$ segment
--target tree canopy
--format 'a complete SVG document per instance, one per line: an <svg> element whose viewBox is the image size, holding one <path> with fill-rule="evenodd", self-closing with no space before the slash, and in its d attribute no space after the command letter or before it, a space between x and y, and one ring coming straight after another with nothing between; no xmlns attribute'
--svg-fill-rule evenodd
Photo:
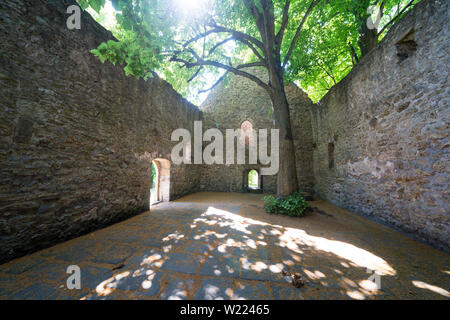
<svg viewBox="0 0 450 320"><path fill-rule="evenodd" d="M109 26L117 40L103 43L93 51L101 60L123 65L127 74L146 78L158 75L172 84L177 91L195 102L198 93L211 88L231 71L245 73L246 68L260 65L265 58L261 46L264 41L252 10L264 13L271 12L264 7L269 2L258 0L77 0L83 9L90 8L97 13L96 18L105 25L105 12L100 9L110 2L114 9L115 23ZM395 22L416 4L419 0L272 0L274 21L275 45L279 46L285 81L298 83L314 101L319 100L332 86L340 81L352 68L386 33Z"/></svg>

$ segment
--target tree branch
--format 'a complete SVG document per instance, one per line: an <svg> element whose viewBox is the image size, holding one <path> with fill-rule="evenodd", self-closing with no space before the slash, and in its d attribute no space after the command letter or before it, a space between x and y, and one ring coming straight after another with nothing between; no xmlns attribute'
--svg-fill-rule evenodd
<svg viewBox="0 0 450 320"><path fill-rule="evenodd" d="M190 39L185 42L184 41L183 47L187 47L190 44L199 40L203 38L205 38L211 34L215 33L219 33L213 29L212 29L205 32L201 33L194 37Z"/></svg>
<svg viewBox="0 0 450 320"><path fill-rule="evenodd" d="M213 48L210 49L208 55L209 56L219 47L230 41L234 40L233 36L232 38L231 36L230 38L228 38L214 45Z"/></svg>
<svg viewBox="0 0 450 320"><path fill-rule="evenodd" d="M197 35L191 39L188 40L182 44L183 48L187 48L188 45L201 39L207 37L212 34L219 33L230 33L232 36L216 44L209 52L208 56L212 54L217 48L229 41L234 40L238 41L242 43L248 47L265 66L267 65L267 61L264 57L258 50L258 47L264 54L264 46L262 42L253 37L241 32L218 25L212 18L208 24L212 29Z"/></svg>
<svg viewBox="0 0 450 320"><path fill-rule="evenodd" d="M268 60L269 67L273 70L273 60L272 55L273 57L274 43L275 39L274 8L272 0L259 0L262 8L263 26L263 32L262 36L265 41L263 41L265 48L266 56Z"/></svg>
<svg viewBox="0 0 450 320"><path fill-rule="evenodd" d="M313 9L321 0L313 0L311 4L307 10L300 24L297 29L294 37L291 43L287 54L285 57L283 64L283 69L285 68L289 60L297 41L304 24L305 23L308 16L309 16Z"/></svg>
<svg viewBox="0 0 450 320"><path fill-rule="evenodd" d="M348 45L350 50L351 58L352 56L352 61L353 65L356 65L359 61L358 55L357 54L352 44L349 41Z"/></svg>
<svg viewBox="0 0 450 320"><path fill-rule="evenodd" d="M199 94L208 92L209 91L213 90L216 86L220 84L228 73L228 71L224 73L224 75L219 78L211 87L207 89L201 90L198 91Z"/></svg>
<svg viewBox="0 0 450 320"><path fill-rule="evenodd" d="M333 80L334 85L336 85L336 81L334 76L319 62L318 64L321 69Z"/></svg>
<svg viewBox="0 0 450 320"><path fill-rule="evenodd" d="M198 76L200 72L203 68L203 67L204 66L200 67L199 68L196 72L187 82L190 83L192 81Z"/></svg>
<svg viewBox="0 0 450 320"><path fill-rule="evenodd" d="M265 36L263 17L259 10L253 2L254 1L248 0L243 0L245 5L252 15L254 17L256 25L258 28L263 41L264 42L265 41L264 34ZM260 48L262 49L264 53L264 47Z"/></svg>
<svg viewBox="0 0 450 320"><path fill-rule="evenodd" d="M261 4L263 10L263 14L265 31L266 44L269 48L273 48L272 43L273 45L275 34L275 29L274 8L272 0L260 0L260 4Z"/></svg>
<svg viewBox="0 0 450 320"><path fill-rule="evenodd" d="M244 40L251 43L256 46L262 50L263 50L264 47L262 42L255 38L242 32L238 31L218 25L213 21L209 23L209 27L210 26L214 29L209 30L205 36L206 36L212 33L229 33L237 40ZM193 41L189 40L189 43Z"/></svg>
<svg viewBox="0 0 450 320"><path fill-rule="evenodd" d="M289 12L290 4L290 0L286 0L285 4L283 8L283 12L282 23L280 28L276 36L275 40L275 44L278 50L282 47L281 46L283 40L284 34L288 24L289 18Z"/></svg>
<svg viewBox="0 0 450 320"><path fill-rule="evenodd" d="M207 66L211 66L226 70L227 71L237 75L242 76L251 80L269 92L271 92L271 87L267 84L257 77L249 73L225 64L215 61L208 60L204 60L200 59L197 54L196 57L197 61L193 62L190 62L184 59L180 58L175 54L171 59L171 61L176 62L183 63L182 67L185 67L189 69L195 67ZM241 66L241 68L249 66L247 65L249 64Z"/></svg>
<svg viewBox="0 0 450 320"><path fill-rule="evenodd" d="M214 51L220 46L229 41L233 39L238 41L242 43L248 47L257 57L260 61L267 65L267 61L264 57L264 46L262 42L253 37L241 32L221 26L217 25L215 21L213 19L207 24L213 28L213 29L207 31L199 34L191 39L187 40L182 46L185 48L190 44L208 36L215 33L229 33L233 36L217 44L211 49L209 55ZM262 55L257 48L259 48L263 53Z"/></svg>
<svg viewBox="0 0 450 320"><path fill-rule="evenodd" d="M248 48L250 48L260 61L266 65L266 60L258 51L252 44L242 39L237 41L244 43ZM230 37L214 45L209 52L208 55L209 56L219 47L230 41L235 40L237 40L233 37Z"/></svg>
<svg viewBox="0 0 450 320"><path fill-rule="evenodd" d="M251 43L246 42L242 40L239 41L243 43L246 45L247 45L258 58L258 59L266 65L267 65L267 59L266 59L262 56L265 54L261 54Z"/></svg>
<svg viewBox="0 0 450 320"><path fill-rule="evenodd" d="M390 25L396 21L409 7L413 4L415 0L411 0L395 17L391 20L378 32L378 36L382 34L387 28Z"/></svg>

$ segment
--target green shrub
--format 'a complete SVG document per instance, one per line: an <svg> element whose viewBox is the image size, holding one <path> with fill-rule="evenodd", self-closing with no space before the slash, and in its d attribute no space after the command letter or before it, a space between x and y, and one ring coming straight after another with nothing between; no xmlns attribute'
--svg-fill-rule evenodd
<svg viewBox="0 0 450 320"><path fill-rule="evenodd" d="M290 216L295 216L299 217L304 215L306 211L310 206L304 199L301 195L299 191L292 193L289 197L285 198L277 198L273 196L267 196L263 198L265 204L265 208L268 213L277 214L282 214Z"/></svg>

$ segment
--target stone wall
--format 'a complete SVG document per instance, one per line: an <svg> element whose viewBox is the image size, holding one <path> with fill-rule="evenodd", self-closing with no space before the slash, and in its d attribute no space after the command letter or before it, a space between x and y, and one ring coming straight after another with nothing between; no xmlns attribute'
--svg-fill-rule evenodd
<svg viewBox="0 0 450 320"><path fill-rule="evenodd" d="M112 38L111 34L101 27L88 15L83 13L81 29L71 31L66 28L66 8L75 1L8 0L0 2L0 156L0 262L94 229L148 209L152 159L169 158L172 147L171 132L177 128L193 129L193 121L202 118L199 109L184 100L166 82L159 80L145 81L126 76L120 67L102 63L88 51L104 41ZM196 190L199 175L197 166L171 166L170 198L174 199Z"/></svg>
<svg viewBox="0 0 450 320"><path fill-rule="evenodd" d="M295 141L297 166L300 188L305 191L314 190L315 195L339 206L411 233L420 239L447 250L449 242L449 188L450 174L448 146L449 126L449 97L448 78L450 61L449 54L449 32L448 1L424 0L396 24L382 42L357 65L348 76L337 85L317 104L313 105L302 91L293 85L288 85L286 91L291 108L291 118ZM229 83L221 85L214 89L203 105L204 120L208 127L238 128L245 119L251 121L255 128L273 128L273 121L266 116L272 103L266 93L254 83L242 77L231 77ZM245 192L245 171L256 166L216 166L204 166L199 189L207 191L230 191ZM276 191L276 177L264 177L263 192L272 193ZM259 76L264 77L260 70L254 70Z"/></svg>
<svg viewBox="0 0 450 320"><path fill-rule="evenodd" d="M379 46L361 61L347 77L330 91L312 110L312 124L315 147L314 158L315 191L318 196L339 206L400 228L438 246L448 249L450 229L449 196L450 169L449 162L449 123L450 119L448 78L450 65L449 1L424 0L395 25ZM333 149L334 144L334 166L329 167L329 148Z"/></svg>
<svg viewBox="0 0 450 320"><path fill-rule="evenodd" d="M225 129L238 129L244 121L251 121L254 130L275 128L273 117L269 115L272 105L270 98L265 90L246 78L239 76L231 76L227 81L220 84L214 89L202 105L204 130L211 128L219 128L225 136ZM286 87L286 92L291 109L292 125L295 138L294 144L296 149L297 169L300 188L304 191L311 192L313 187L312 152L311 115L310 110L312 103L308 97L292 83ZM206 191L235 192L247 192L247 172L252 169L260 170L261 164L256 165L204 165L201 172L200 190ZM267 193L276 193L276 176L262 176L262 192ZM262 69L245 70L256 75L262 79L267 80L266 70Z"/></svg>
<svg viewBox="0 0 450 320"><path fill-rule="evenodd" d="M202 119L202 112L181 98L166 82L157 79L145 81L126 76L120 67L102 63L88 51L113 36L86 14L82 15L82 29L71 31L66 28L66 8L75 1L8 0L0 3L0 161L0 262L81 234L148 209L152 159L170 159L171 149L176 143L170 141L172 130L183 127L193 132L193 121ZM449 96L448 79L450 60L448 1L423 0L393 28L379 46L363 59L345 79L336 86L315 106L296 85L288 85L286 91L290 105L300 188L339 206L412 233L424 240L448 250L449 240ZM215 88L203 105L204 128L237 129L247 119L255 129L274 128L273 120L267 115L272 104L266 93L252 82L242 77L231 77L230 81ZM261 167L250 165L213 166L171 165L170 170L170 200L198 190L246 192L246 171ZM265 176L262 181L263 193L276 192L276 176Z"/></svg>

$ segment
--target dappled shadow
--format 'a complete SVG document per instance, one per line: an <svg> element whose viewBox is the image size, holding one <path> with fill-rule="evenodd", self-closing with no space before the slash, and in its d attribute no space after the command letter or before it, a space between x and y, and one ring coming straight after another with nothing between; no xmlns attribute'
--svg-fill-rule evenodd
<svg viewBox="0 0 450 320"><path fill-rule="evenodd" d="M304 218L294 218L273 216L264 212L260 198L253 195L220 195L216 200L214 194L201 194L191 201L187 197L175 202L158 205L152 211L93 234L95 243L111 243L106 247L101 245L97 248L86 245L70 251L75 258L79 254L83 279L83 294L74 298L89 299L399 299L436 299L448 297L448 257L443 253L432 253L431 257L437 256L442 261L432 260L436 267L442 266L442 271L438 275L432 265L421 264L428 259L409 242L408 253L405 257L395 241L404 241L387 232L385 241L383 230L348 215L341 216L339 211L331 212L327 206L321 207L328 215L312 214ZM360 230L368 234L369 239L377 239L387 255L375 254L376 250L361 238ZM68 258L57 249L39 254L54 262ZM299 288L293 287L291 277L285 275L283 271L300 276L304 284ZM58 289L56 294L47 295L52 298L70 298L67 292ZM32 268L20 277L27 278L33 275ZM381 288L377 288L377 276L381 281ZM411 272L412 265L416 265L415 271ZM77 241L69 247L76 248Z"/></svg>

